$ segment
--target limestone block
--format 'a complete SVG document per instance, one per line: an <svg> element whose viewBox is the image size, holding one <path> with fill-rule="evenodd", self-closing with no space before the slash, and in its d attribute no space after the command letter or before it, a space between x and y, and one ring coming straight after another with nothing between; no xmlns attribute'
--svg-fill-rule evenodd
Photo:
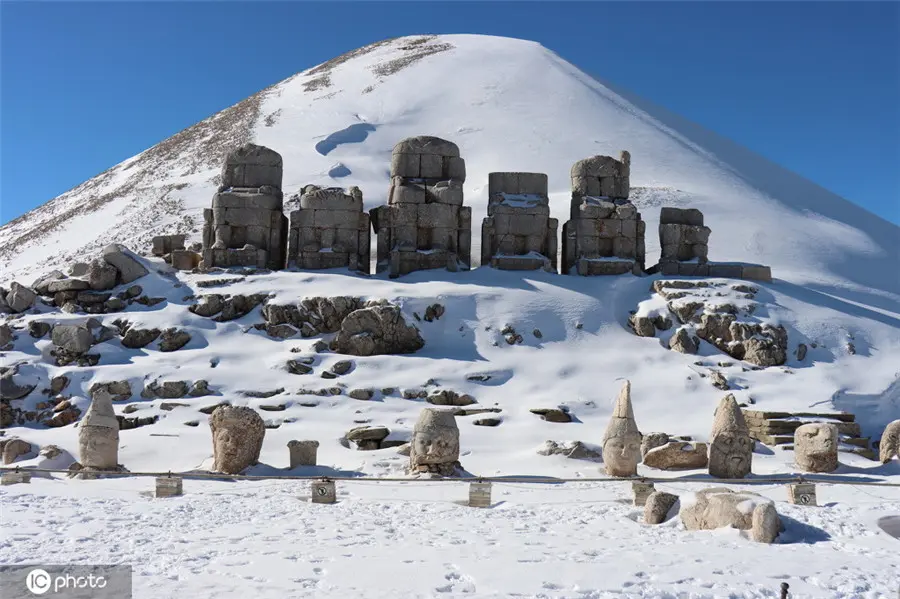
<svg viewBox="0 0 900 599"><path fill-rule="evenodd" d="M422 185L407 183L402 185L392 187L390 195L390 204L401 204L405 203L418 204L424 204L426 200L426 188Z"/></svg>
<svg viewBox="0 0 900 599"><path fill-rule="evenodd" d="M359 212L347 210L314 210L314 227L341 229L358 229L359 225Z"/></svg>
<svg viewBox="0 0 900 599"><path fill-rule="evenodd" d="M418 226L430 228L443 227L456 229L458 208L452 205L439 203L423 204L418 207Z"/></svg>
<svg viewBox="0 0 900 599"><path fill-rule="evenodd" d="M490 263L491 267L504 270L518 270L525 271L529 270L550 269L550 262L548 258L540 256L502 255L497 255L490 258Z"/></svg>
<svg viewBox="0 0 900 599"><path fill-rule="evenodd" d="M363 200L361 192L355 195L346 191L342 188L337 187L327 188L320 188L316 186L307 186L304 190L300 197L300 205L301 209L329 210L349 210L358 212L362 210L363 206Z"/></svg>
<svg viewBox="0 0 900 599"><path fill-rule="evenodd" d="M152 238L152 253L156 256L162 256L170 253L176 250L180 250L184 249L185 235L163 235L161 236L156 236Z"/></svg>
<svg viewBox="0 0 900 599"><path fill-rule="evenodd" d="M595 235L591 236L585 235L581 235L576 238L575 247L578 256L586 258L595 258L600 257L599 251L600 249L600 238Z"/></svg>
<svg viewBox="0 0 900 599"><path fill-rule="evenodd" d="M14 281L10 287L5 299L8 306L11 311L17 313L23 312L32 306L37 298L37 294L31 289ZM54 281L50 283L48 287L51 287L61 282L70 281L70 279L65 279L62 281Z"/></svg>
<svg viewBox="0 0 900 599"><path fill-rule="evenodd" d="M669 224L688 225L702 227L704 224L704 218L702 212L697 209L682 209L671 207L662 207L660 213L660 218L659 222L662 224Z"/></svg>
<svg viewBox="0 0 900 599"><path fill-rule="evenodd" d="M750 492L736 492L723 488L704 489L686 498L682 498L679 515L686 530L709 530L732 527L741 530L747 530L751 539L758 542L773 543L783 527L772 500Z"/></svg>
<svg viewBox="0 0 900 599"><path fill-rule="evenodd" d="M744 265L741 270L740 278L748 280L754 280L766 282L772 282L771 268L769 266L755 265Z"/></svg>
<svg viewBox="0 0 900 599"><path fill-rule="evenodd" d="M464 158L449 156L451 157L445 157L444 160L446 167L445 177L449 179L461 182L464 182L466 178L466 168Z"/></svg>
<svg viewBox="0 0 900 599"><path fill-rule="evenodd" d="M617 206L612 202L605 201L601 200L585 199L578 206L578 214L572 218L593 219L605 219L613 216Z"/></svg>
<svg viewBox="0 0 900 599"><path fill-rule="evenodd" d="M390 172L391 176L395 176L407 178L420 178L420 155L416 153L395 152L391 155L391 168Z"/></svg>
<svg viewBox="0 0 900 599"><path fill-rule="evenodd" d="M635 256L635 244L634 240L627 237L615 237L613 240L613 255L622 258L630 258Z"/></svg>
<svg viewBox="0 0 900 599"><path fill-rule="evenodd" d="M276 152L266 147L248 143L232 150L226 157L222 172L222 186L226 188L235 187L259 187L267 185L280 189L282 182L282 172L283 164L281 156Z"/></svg>
<svg viewBox="0 0 900 599"><path fill-rule="evenodd" d="M132 282L148 273L147 269L141 264L136 255L123 245L119 244L112 244L105 247L102 253L103 259L117 269L119 273L117 280L123 284Z"/></svg>
<svg viewBox="0 0 900 599"><path fill-rule="evenodd" d="M706 443L695 443L671 441L664 445L649 450L643 457L644 466L665 470L693 469L706 468L708 464L707 447Z"/></svg>
<svg viewBox="0 0 900 599"><path fill-rule="evenodd" d="M542 232L543 233L524 236L525 241L524 244L524 251L527 253L543 254L545 252L546 240L546 230Z"/></svg>
<svg viewBox="0 0 900 599"><path fill-rule="evenodd" d="M596 222L597 235L601 238L613 239L622 235L622 221L618 219L600 219L594 222Z"/></svg>
<svg viewBox="0 0 900 599"><path fill-rule="evenodd" d="M716 263L711 262L709 265L709 277L734 278L741 278L743 273L743 267L739 265Z"/></svg>
<svg viewBox="0 0 900 599"><path fill-rule="evenodd" d="M261 210L274 210L281 211L283 208L283 198L277 195L264 193L260 193L255 190L234 190L220 192L214 195L212 203L213 216L215 219L215 211L225 209L234 209L249 208Z"/></svg>
<svg viewBox="0 0 900 599"><path fill-rule="evenodd" d="M314 440L303 440L305 441L291 440L287 445L289 450L290 466L290 470L302 466L317 466L317 450L319 446L319 442Z"/></svg>
<svg viewBox="0 0 900 599"><path fill-rule="evenodd" d="M431 154L420 155L420 177L424 178L435 179L441 178L443 174L443 163L441 155Z"/></svg>
<svg viewBox="0 0 900 599"><path fill-rule="evenodd" d="M622 204L617 204L616 211L616 218L622 220L636 219L640 217L635 206L629 202Z"/></svg>
<svg viewBox="0 0 900 599"><path fill-rule="evenodd" d="M600 180L595 177L573 176L572 179L572 188L573 192L583 196L597 197L601 196Z"/></svg>
<svg viewBox="0 0 900 599"><path fill-rule="evenodd" d="M594 178L619 176L623 175L623 164L611 157L598 155L580 160L573 165L570 172L571 178L580 177L594 177Z"/></svg>
<svg viewBox="0 0 900 599"><path fill-rule="evenodd" d="M616 192L618 188L616 184L615 178L611 176L608 176L599 178L600 184L600 195L604 197L616 197Z"/></svg>
<svg viewBox="0 0 900 599"><path fill-rule="evenodd" d="M660 524L666 521L671 514L678 501L678 496L662 491L657 491L648 496L644 506L644 513L643 520L645 524Z"/></svg>
<svg viewBox="0 0 900 599"><path fill-rule="evenodd" d="M174 269L181 270L191 270L198 267L200 262L201 257L199 253L187 250L174 250L171 255L171 262Z"/></svg>
<svg viewBox="0 0 900 599"><path fill-rule="evenodd" d="M230 208L224 209L224 213L222 221L232 226L248 226L270 227L272 222L272 211L264 209L251 208Z"/></svg>
<svg viewBox="0 0 900 599"><path fill-rule="evenodd" d="M637 220L629 219L631 220L623 220L620 225L621 229L621 236L634 240L636 240L638 236Z"/></svg>
<svg viewBox="0 0 900 599"><path fill-rule="evenodd" d="M464 199L463 188L460 181L454 180L452 181L440 181L428 187L426 192L428 192L426 201L457 206L462 206Z"/></svg>
<svg viewBox="0 0 900 599"><path fill-rule="evenodd" d="M633 273L635 266L635 262L631 260L587 259L579 258L576 264L578 274L582 276L617 275Z"/></svg>
<svg viewBox="0 0 900 599"><path fill-rule="evenodd" d="M449 141L437 137L429 136L417 136L404 139L397 143L391 153L436 154L442 156L459 157L460 153L457 145Z"/></svg>

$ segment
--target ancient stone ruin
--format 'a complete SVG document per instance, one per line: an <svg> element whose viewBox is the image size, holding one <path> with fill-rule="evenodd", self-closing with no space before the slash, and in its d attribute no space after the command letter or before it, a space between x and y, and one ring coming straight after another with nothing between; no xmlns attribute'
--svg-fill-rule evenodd
<svg viewBox="0 0 900 599"><path fill-rule="evenodd" d="M299 199L300 209L290 212L287 257L287 265L309 270L346 267L366 274L370 273L370 246L369 215L363 211L363 195L358 187L351 187L348 191L341 188L322 188L308 184L303 190Z"/></svg>
<svg viewBox="0 0 900 599"><path fill-rule="evenodd" d="M708 260L708 246L711 229L704 225L704 216L700 210L663 207L660 213L659 236L661 255L657 265L648 269L649 274L658 272L664 275L717 277L767 281L771 281L771 267L757 264L712 262Z"/></svg>
<svg viewBox="0 0 900 599"><path fill-rule="evenodd" d="M377 234L377 272L388 270L391 278L419 270L438 268L447 268L452 271L471 268L471 208L463 206L463 184L465 180L465 164L455 144L437 137L419 136L402 140L393 148L391 164L391 184L387 204L373 209L370 213L372 225Z"/></svg>
<svg viewBox="0 0 900 599"><path fill-rule="evenodd" d="M303 466L316 466L317 462L317 451L319 446L319 442L315 440L293 440L288 442L287 446L289 450L290 469L292 469Z"/></svg>
<svg viewBox="0 0 900 599"><path fill-rule="evenodd" d="M202 250L204 268L242 266L277 269L284 268L288 222L283 213L282 174L282 158L278 153L268 148L246 143L229 153L222 170L222 182L212 201L212 208L204 210L204 220Z"/></svg>
<svg viewBox="0 0 900 599"><path fill-rule="evenodd" d="M895 420L888 424L883 433L879 445L879 458L882 463L888 463L894 457L900 458L900 420Z"/></svg>
<svg viewBox="0 0 900 599"><path fill-rule="evenodd" d="M751 492L735 492L726 488L710 488L693 493L687 498L682 496L679 517L687 530L710 530L730 527L749 532L749 537L756 542L773 543L783 529L783 525L772 500Z"/></svg>
<svg viewBox="0 0 900 599"><path fill-rule="evenodd" d="M802 425L796 429L794 437L795 462L802 471L813 473L823 473L832 472L838 468L838 427L832 424L822 423L812 423Z"/></svg>
<svg viewBox="0 0 900 599"><path fill-rule="evenodd" d="M619 161L609 156L595 156L575 162L571 170L572 194L570 209L570 220L563 226L562 274L597 275L640 274L644 270L645 252L645 225L635 207L628 199L630 183L630 154L626 151L621 151Z"/></svg>
<svg viewBox="0 0 900 599"><path fill-rule="evenodd" d="M82 469L88 471L113 471L118 469L119 422L116 417L112 402L112 397L109 393L99 392L94 394L91 404L79 426L79 452Z"/></svg>
<svg viewBox="0 0 900 599"><path fill-rule="evenodd" d="M409 473L428 473L448 477L458 475L461 471L461 466L458 460L460 451L459 429L452 411L435 408L424 408L414 426L410 449Z"/></svg>
<svg viewBox="0 0 900 599"><path fill-rule="evenodd" d="M215 409L209 418L213 441L214 457L213 471L228 474L239 474L248 467L258 462L265 434L265 423L256 411L249 407L224 405Z"/></svg>
<svg viewBox="0 0 900 599"><path fill-rule="evenodd" d="M635 420L630 395L630 381L626 381L617 399L615 407L602 441L602 454L607 474L617 477L628 477L637 475L637 465L641 458L641 445L642 437Z"/></svg>
<svg viewBox="0 0 900 599"><path fill-rule="evenodd" d="M709 466L708 471L711 476L726 479L738 479L743 478L751 472L752 456L754 444L740 408L733 395L729 394L721 400L715 412L709 447Z"/></svg>
<svg viewBox="0 0 900 599"><path fill-rule="evenodd" d="M534 270L541 269L555 273L557 268L557 238L558 220L550 217L547 175L542 173L496 172L489 174L489 193L488 214L482 223L481 264L507 270Z"/></svg>

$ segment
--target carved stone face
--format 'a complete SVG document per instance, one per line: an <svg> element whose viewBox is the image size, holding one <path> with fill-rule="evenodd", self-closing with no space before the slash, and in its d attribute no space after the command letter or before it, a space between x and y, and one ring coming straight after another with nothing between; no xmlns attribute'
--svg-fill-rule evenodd
<svg viewBox="0 0 900 599"><path fill-rule="evenodd" d="M637 465L641 457L640 447L642 439L640 435L629 434L610 438L603 444L602 453L603 459L607 473L611 476L624 477L637 475Z"/></svg>
<svg viewBox="0 0 900 599"><path fill-rule="evenodd" d="M419 431L415 432L412 440L411 457L412 464L432 464L451 463L457 461L459 457L459 438L448 430L447 432L439 431L435 432Z"/></svg>
<svg viewBox="0 0 900 599"><path fill-rule="evenodd" d="M713 476L720 478L742 478L751 472L752 454L754 444L753 440L747 435L735 432L725 432L717 435L712 439L709 451L709 473Z"/></svg>
<svg viewBox="0 0 900 599"><path fill-rule="evenodd" d="M237 459L241 452L238 438L233 434L229 428L222 427L215 431L214 438L214 450L217 462L229 462Z"/></svg>
<svg viewBox="0 0 900 599"><path fill-rule="evenodd" d="M802 470L809 472L830 472L836 469L838 464L837 446L838 442L838 432L836 426L829 424L808 424L799 427L795 433L795 461Z"/></svg>

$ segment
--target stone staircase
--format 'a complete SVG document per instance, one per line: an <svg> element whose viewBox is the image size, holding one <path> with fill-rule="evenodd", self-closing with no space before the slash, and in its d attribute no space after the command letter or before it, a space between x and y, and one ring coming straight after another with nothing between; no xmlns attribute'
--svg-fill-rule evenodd
<svg viewBox="0 0 900 599"><path fill-rule="evenodd" d="M855 414L843 412L815 413L809 412L787 412L765 411L743 409L743 414L750 431L750 437L768 446L789 450L793 449L794 432L799 426L809 423L828 423L837 425L839 436L839 452L856 454L874 460L878 457L871 447L871 438L862 437L860 426L855 420Z"/></svg>

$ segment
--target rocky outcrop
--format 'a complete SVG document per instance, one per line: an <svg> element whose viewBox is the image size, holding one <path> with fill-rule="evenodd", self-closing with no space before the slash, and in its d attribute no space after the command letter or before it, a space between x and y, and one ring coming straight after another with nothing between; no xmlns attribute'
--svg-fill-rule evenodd
<svg viewBox="0 0 900 599"><path fill-rule="evenodd" d="M0 326L0 350L5 350L11 347L14 337L11 328L7 324L3 323Z"/></svg>
<svg viewBox="0 0 900 599"><path fill-rule="evenodd" d="M686 354L696 354L699 350L699 338L691 333L686 327L679 327L669 340L669 348L675 351Z"/></svg>
<svg viewBox="0 0 900 599"><path fill-rule="evenodd" d="M147 385L145 387L141 394L142 398L149 399L159 398L164 399L179 399L187 396L191 385L188 381L175 380L171 381L154 381Z"/></svg>
<svg viewBox="0 0 900 599"><path fill-rule="evenodd" d="M18 372L18 366L0 367L0 396L5 400L16 400L24 398L28 395L35 389L36 385L16 382L15 377Z"/></svg>
<svg viewBox="0 0 900 599"><path fill-rule="evenodd" d="M29 288L17 282L13 282L5 297L5 303L9 310L15 313L22 313L32 307L37 297L36 292Z"/></svg>
<svg viewBox="0 0 900 599"><path fill-rule="evenodd" d="M112 244L103 249L102 256L105 261L115 267L118 271L117 282L123 284L129 284L149 273L134 253L124 246L120 244Z"/></svg>
<svg viewBox="0 0 900 599"><path fill-rule="evenodd" d="M425 343L416 327L406 324L398 306L382 305L358 310L348 315L342 322L340 330L330 346L334 352L362 356L412 353L422 348Z"/></svg>
<svg viewBox="0 0 900 599"><path fill-rule="evenodd" d="M773 543L783 527L773 501L760 495L748 492L735 492L725 488L711 488L683 497L679 514L682 522L687 530L709 530L732 527L741 530L749 531L749 535L752 540L765 543Z"/></svg>
<svg viewBox="0 0 900 599"><path fill-rule="evenodd" d="M191 339L191 335L185 331L174 328L170 328L162 331L159 343L159 350L162 352L169 352L176 351L184 347Z"/></svg>
<svg viewBox="0 0 900 599"><path fill-rule="evenodd" d="M381 443L389 436L390 431L387 427L381 426L360 426L352 429L345 434L345 438L356 445L358 450L376 450L382 448Z"/></svg>
<svg viewBox="0 0 900 599"><path fill-rule="evenodd" d="M597 460L601 459L601 452L591 448L580 441L562 442L556 442L548 439L537 452L540 455L548 456L553 455L563 455L568 458L574 459Z"/></svg>
<svg viewBox="0 0 900 599"><path fill-rule="evenodd" d="M131 349L140 349L145 347L157 339L162 332L158 329L142 329L131 326L126 331L121 340L121 344L125 347Z"/></svg>
<svg viewBox="0 0 900 599"><path fill-rule="evenodd" d="M132 395L132 389L128 380L119 380L121 381L100 382L92 384L89 391L92 399L99 393L109 395L112 401L124 401L130 399Z"/></svg>
<svg viewBox="0 0 900 599"><path fill-rule="evenodd" d="M340 330L342 321L353 312L368 305L361 298L344 296L334 297L313 297L304 299L297 305L292 304L280 305L269 303L263 306L262 312L267 324L267 330L271 331L275 327L279 325L289 325L299 331L304 338L321 334L334 333Z"/></svg>
<svg viewBox="0 0 900 599"><path fill-rule="evenodd" d="M213 470L227 474L238 474L250 466L258 462L265 434L265 423L256 411L248 407L227 405L216 408L209 418L213 442L214 457Z"/></svg>

